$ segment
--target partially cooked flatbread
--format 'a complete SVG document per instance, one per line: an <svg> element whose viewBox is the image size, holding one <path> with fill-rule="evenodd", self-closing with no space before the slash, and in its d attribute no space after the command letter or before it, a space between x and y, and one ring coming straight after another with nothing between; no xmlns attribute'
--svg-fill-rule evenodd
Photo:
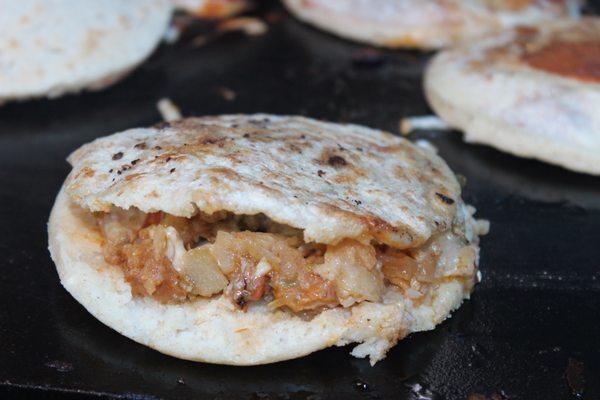
<svg viewBox="0 0 600 400"><path fill-rule="evenodd" d="M462 42L470 41L520 25L534 25L543 24L577 12L579 8L578 0L377 0L284 0L284 3L292 13L302 20L343 37L383 47L435 49L455 45Z"/></svg>
<svg viewBox="0 0 600 400"><path fill-rule="evenodd" d="M99 89L114 83L145 59L158 44L167 26L172 11L168 0L105 0L101 1L85 0L0 0L0 102L36 97L54 97L70 92L75 92L85 89Z"/></svg>
<svg viewBox="0 0 600 400"><path fill-rule="evenodd" d="M495 38L472 45L442 52L435 57L427 68L425 83L427 98L434 111L448 124L465 132L465 140L487 144L519 156L535 158L576 171L600 175L600 66L600 18L584 18L577 22L566 21L538 28L517 28Z"/></svg>
<svg viewBox="0 0 600 400"><path fill-rule="evenodd" d="M129 130L88 143L68 157L73 169L56 200L49 223L50 250L64 287L98 319L130 338L165 353L187 359L234 365L261 364L298 357L329 346L360 342L352 354L359 357L370 356L372 364L385 356L386 351L409 332L431 329L468 297L476 279L479 248L477 237L487 229L484 223L473 220L474 209L462 203L458 181L443 161L430 150L417 147L406 140L360 126L326 123L304 118L263 115L233 115L187 119L151 128Z"/></svg>

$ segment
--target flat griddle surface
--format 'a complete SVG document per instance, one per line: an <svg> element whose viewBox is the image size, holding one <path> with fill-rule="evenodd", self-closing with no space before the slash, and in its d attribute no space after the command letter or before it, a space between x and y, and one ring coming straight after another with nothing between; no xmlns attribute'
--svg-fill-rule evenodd
<svg viewBox="0 0 600 400"><path fill-rule="evenodd" d="M429 55L417 52L383 52L383 60L366 60L356 55L362 46L329 36L295 21L269 1L258 13L271 20L268 34L254 38L232 33L197 48L191 45L194 35L209 28L196 26L174 46L163 46L129 78L108 90L53 100L8 104L0 109L0 395L15 397L76 398L94 396L140 399L465 399L476 393L495 399L570 399L574 390L584 387L583 399L600 399L600 178L577 174L535 161L519 159L484 146L466 145L458 132L421 132L411 137L430 140L454 170L468 179L463 198L478 208L478 215L491 220L491 233L483 238L481 266L484 279L464 305L436 330L410 336L389 352L388 357L372 368L367 361L350 357L350 347L324 350L304 358L265 366L240 368L188 362L165 356L117 334L93 318L61 286L47 250L46 222L56 193L70 169L64 159L72 150L94 138L131 127L151 125L161 120L154 104L160 97L169 97L188 115L264 112L282 114L298 114L335 121L353 122L397 132L400 117L430 113L421 91L421 73ZM222 97L223 87L236 92L232 102Z"/></svg>

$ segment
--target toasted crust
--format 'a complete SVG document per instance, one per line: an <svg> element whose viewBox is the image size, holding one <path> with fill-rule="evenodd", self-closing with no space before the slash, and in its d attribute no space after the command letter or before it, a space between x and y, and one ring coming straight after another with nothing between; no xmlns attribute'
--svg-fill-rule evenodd
<svg viewBox="0 0 600 400"><path fill-rule="evenodd" d="M192 118L154 128L130 130L100 139L82 147L68 158L74 168L66 182L67 192L76 203L93 211L108 211L112 204L122 208L136 207L147 212L162 210L171 214L189 217L199 210L208 213L225 210L238 214L265 214L273 220L304 230L305 240L333 244L344 238L355 238L362 241L376 240L401 248L413 247L425 242L432 234L446 230L453 224L460 204L460 186L446 164L434 154L391 134L354 125L342 125L322 122L300 117L282 117L269 115L231 116Z"/></svg>
<svg viewBox="0 0 600 400"><path fill-rule="evenodd" d="M283 0L285 4L291 12L301 20L343 37L384 47L401 47L431 49L442 48L475 39L519 25L533 25L542 24L568 15L567 1L535 0L426 0L419 1L404 0Z"/></svg>
<svg viewBox="0 0 600 400"><path fill-rule="evenodd" d="M33 97L53 97L83 89L100 89L117 81L147 57L159 42L166 28L171 12L170 5L167 0L117 0L93 1L42 0L0 0L0 77L0 102Z"/></svg>
<svg viewBox="0 0 600 400"><path fill-rule="evenodd" d="M600 115L597 111L600 103L600 20L585 18L578 22L563 22L537 29L516 29L473 46L467 46L443 52L436 56L428 66L425 77L426 94L432 108L450 125L464 131L466 140L490 145L519 156L534 158L580 172L600 175Z"/></svg>

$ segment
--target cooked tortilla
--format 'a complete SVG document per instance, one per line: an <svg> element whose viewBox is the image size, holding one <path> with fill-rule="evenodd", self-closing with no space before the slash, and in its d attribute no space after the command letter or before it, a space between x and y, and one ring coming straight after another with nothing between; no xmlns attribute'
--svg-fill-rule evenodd
<svg viewBox="0 0 600 400"><path fill-rule="evenodd" d="M487 144L521 157L534 158L573 170L596 175L600 174L600 35L600 20L596 18L585 18L578 22L567 21L540 28L521 28L512 30L498 37L476 44L442 52L433 59L427 69L425 80L425 89L430 105L446 123L465 132L465 141Z"/></svg>
<svg viewBox="0 0 600 400"><path fill-rule="evenodd" d="M568 0L434 0L283 0L290 11L301 20L342 37L379 46L395 48L411 48L434 49L455 45L462 42L469 41L519 25L532 25L543 24L561 17L565 17L579 8L578 1Z"/></svg>
<svg viewBox="0 0 600 400"><path fill-rule="evenodd" d="M170 5L167 0L109 0L102 1L36 0L0 0L0 102L35 97L54 97L70 92L75 92L85 89L100 89L117 81L145 59L158 44L167 26L171 11Z"/></svg>
<svg viewBox="0 0 600 400"><path fill-rule="evenodd" d="M478 236L486 232L486 223L472 219L475 210L462 201L458 182L445 163L435 153L387 133L359 126L327 123L305 118L264 115L234 115L186 119L149 128L127 130L86 144L68 157L73 168L56 200L49 222L50 250L64 287L99 320L135 341L176 357L214 363L240 365L262 364L299 357L329 346L360 342L351 353L359 358L369 356L372 364L381 359L397 341L412 332L433 329L469 295L476 280L479 249Z"/></svg>
<svg viewBox="0 0 600 400"><path fill-rule="evenodd" d="M229 17L240 13L248 9L250 2L249 0L170 0L176 8L191 14L199 18L213 19Z"/></svg>

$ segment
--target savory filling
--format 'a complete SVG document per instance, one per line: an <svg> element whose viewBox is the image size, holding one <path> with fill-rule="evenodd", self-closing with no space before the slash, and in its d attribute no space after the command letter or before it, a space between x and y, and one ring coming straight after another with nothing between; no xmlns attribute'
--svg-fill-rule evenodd
<svg viewBox="0 0 600 400"><path fill-rule="evenodd" d="M152 297L161 302L179 302L199 296L208 297L222 293L241 309L245 309L251 302L266 301L270 309L285 307L295 312L314 310L339 306L347 307L362 301L381 302L386 288L392 288L417 302L428 294L433 286L449 276L472 277L475 272L476 249L460 236L450 232L440 235L418 249L400 250L375 243L366 244L348 238L334 245L304 242L301 230L273 222L264 215L240 216L225 212L219 212L209 215L200 213L191 218L176 217L162 212L146 214L136 209L124 210L115 207L110 213L97 213L96 217L104 240L103 254L106 261L121 268L135 295Z"/></svg>

